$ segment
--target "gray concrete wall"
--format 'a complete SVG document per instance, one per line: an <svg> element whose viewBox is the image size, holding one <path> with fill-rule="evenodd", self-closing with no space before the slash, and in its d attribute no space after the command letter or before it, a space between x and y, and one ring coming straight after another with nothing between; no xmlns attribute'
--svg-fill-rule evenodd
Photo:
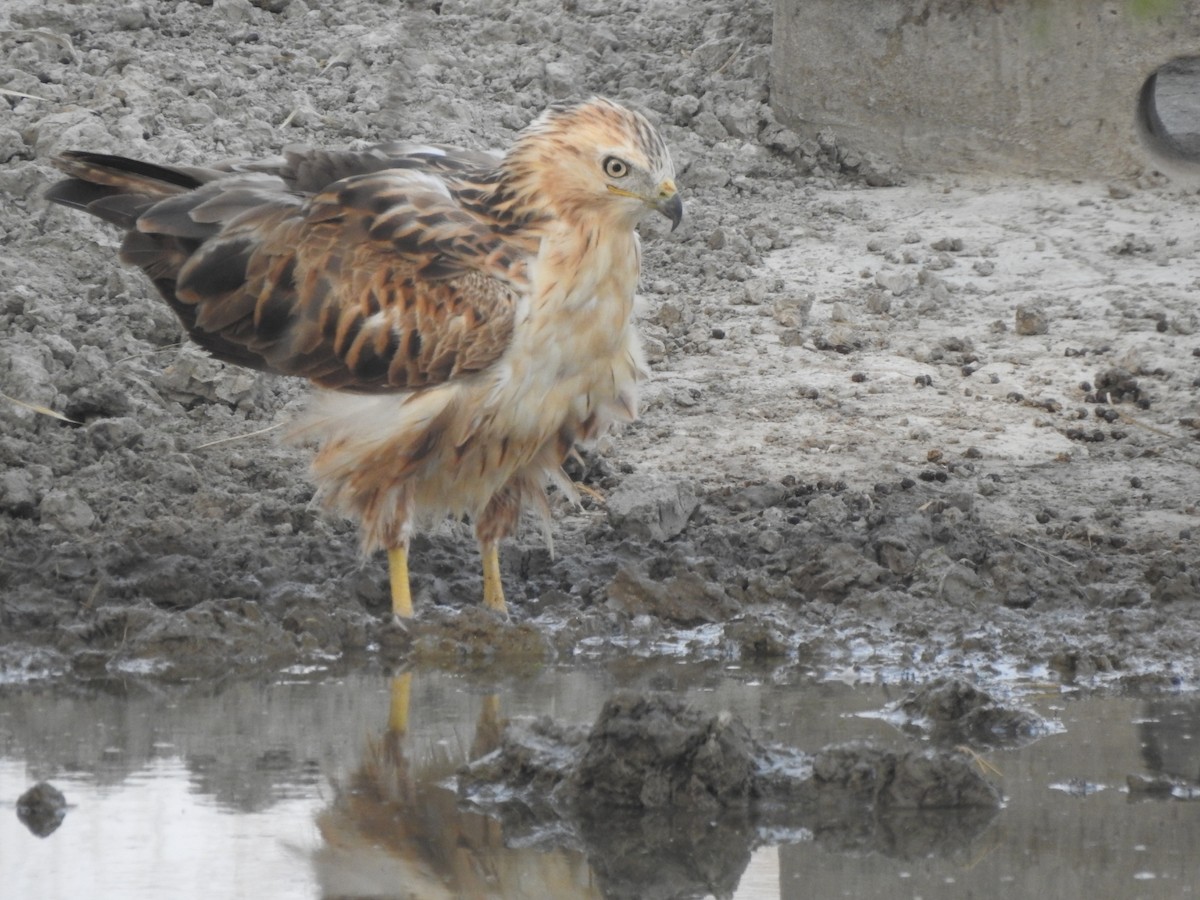
<svg viewBox="0 0 1200 900"><path fill-rule="evenodd" d="M1155 69L1178 57L1200 56L1200 2L1196 0L776 0L772 62L772 105L778 118L807 137L832 126L840 144L911 171L996 171L1075 176L1129 176L1162 162L1151 149L1170 150L1168 141L1146 140L1148 109L1139 110L1139 97Z"/></svg>

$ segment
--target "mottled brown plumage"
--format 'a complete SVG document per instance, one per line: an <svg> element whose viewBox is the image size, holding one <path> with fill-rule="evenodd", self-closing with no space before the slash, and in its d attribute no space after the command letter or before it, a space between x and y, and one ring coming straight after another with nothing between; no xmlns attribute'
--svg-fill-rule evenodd
<svg viewBox="0 0 1200 900"><path fill-rule="evenodd" d="M551 108L502 156L444 147L391 143L359 151L288 150L278 159L201 168L164 166L78 151L54 160L69 177L50 189L49 199L91 213L126 230L120 259L145 271L196 342L219 360L279 374L306 377L323 389L299 430L322 444L313 469L327 503L360 521L365 549L389 548L397 613L408 610L405 550L415 524L447 515L472 517L485 555L485 601L503 609L494 544L514 531L524 505L545 512L547 478L570 490L560 465L574 444L636 414L636 385L644 369L630 315L640 260L634 226L651 209L680 219L671 163L660 137L643 117L602 99Z"/></svg>

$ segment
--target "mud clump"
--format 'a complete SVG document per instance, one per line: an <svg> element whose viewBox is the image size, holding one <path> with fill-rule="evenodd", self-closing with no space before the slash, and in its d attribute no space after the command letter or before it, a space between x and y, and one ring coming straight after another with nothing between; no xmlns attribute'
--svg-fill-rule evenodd
<svg viewBox="0 0 1200 900"><path fill-rule="evenodd" d="M1116 403L1124 401L1136 402L1141 396L1142 392L1137 379L1128 371L1119 367L1111 367L1097 373L1095 377L1095 386L1098 397L1106 397L1109 402Z"/></svg>
<svg viewBox="0 0 1200 900"><path fill-rule="evenodd" d="M800 798L810 794L814 806L821 809L840 808L844 811L872 809L879 812L976 808L994 808L998 803L998 795L994 787L977 773L962 757L929 750L895 751L876 747L866 742L851 742L824 748L813 756L811 781L803 783Z"/></svg>
<svg viewBox="0 0 1200 900"><path fill-rule="evenodd" d="M699 502L695 489L689 482L669 480L647 476L635 475L626 479L607 501L609 520L618 533L636 540L666 541L682 532Z"/></svg>
<svg viewBox="0 0 1200 900"><path fill-rule="evenodd" d="M576 807L613 806L655 810L684 808L699 811L748 805L752 794L757 746L743 724L729 713L707 716L671 696L646 696L626 693L609 700L589 734L581 757L563 787Z"/></svg>
<svg viewBox="0 0 1200 900"><path fill-rule="evenodd" d="M17 805L17 816L33 835L44 838L56 831L64 819L68 807L63 793L47 782L39 782L18 798Z"/></svg>
<svg viewBox="0 0 1200 900"><path fill-rule="evenodd" d="M406 626L393 626L388 641L388 650L401 658L407 657L420 662L437 665L461 663L480 664L499 656L511 661L545 659L550 653L545 636L532 624L507 620L482 607L469 607L452 612L435 611ZM395 634L398 627L402 634Z"/></svg>
<svg viewBox="0 0 1200 900"><path fill-rule="evenodd" d="M607 588L607 596L610 606L630 616L651 615L661 620L685 626L722 621L737 613L737 608L718 583L706 581L695 572L684 572L661 581L640 574L627 567L622 567Z"/></svg>
<svg viewBox="0 0 1200 900"><path fill-rule="evenodd" d="M1029 711L1001 704L988 693L961 679L946 679L934 682L910 693L897 704L897 710L908 718L903 727L904 731L927 734L936 745L945 746L964 744L979 748L1017 745L1028 741L1045 732L1046 724L1040 717Z"/></svg>
<svg viewBox="0 0 1200 900"><path fill-rule="evenodd" d="M833 746L811 755L758 743L737 716L726 711L714 716L701 713L674 696L622 692L609 699L590 730L564 728L547 719L509 725L498 750L460 770L459 794L485 806L504 806L516 802L528 809L550 810L559 817L577 820L604 811L687 815L731 815L751 821L761 814L776 822L782 818L802 818L833 807L878 811L889 809L995 808L998 792L959 755L930 750L896 752L860 742Z"/></svg>
<svg viewBox="0 0 1200 900"><path fill-rule="evenodd" d="M999 794L958 755L931 750L895 751L860 742L831 746L811 755L758 743L735 715L726 711L714 716L701 713L672 695L619 692L606 703L594 725L589 730L562 727L545 717L529 723L510 723L497 750L460 771L459 794L477 802L520 799L568 816L598 810L669 811L675 814L749 813L774 808L795 813L833 804L865 805L875 809L930 809L997 806Z"/></svg>
<svg viewBox="0 0 1200 900"><path fill-rule="evenodd" d="M960 849L984 828L998 809L999 793L962 756L938 750L892 750L861 742L833 745L811 755L759 743L733 713L704 714L671 695L621 692L609 699L592 727L564 726L546 717L507 725L496 750L458 771L458 792L473 808L501 819L508 840L526 845L583 847L607 897L683 896L698 892L728 894L737 884L755 845L793 833L844 849L914 858Z"/></svg>

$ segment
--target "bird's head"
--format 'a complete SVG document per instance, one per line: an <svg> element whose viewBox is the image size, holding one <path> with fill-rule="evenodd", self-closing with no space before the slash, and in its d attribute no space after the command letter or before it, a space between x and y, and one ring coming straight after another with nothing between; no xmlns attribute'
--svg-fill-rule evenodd
<svg viewBox="0 0 1200 900"><path fill-rule="evenodd" d="M655 210L671 220L673 230L681 221L683 209L676 189L674 168L663 139L644 116L603 98L594 98L586 101L552 106L522 132L502 163L517 189L532 202L550 203L562 217L590 216L632 228L646 214Z"/></svg>

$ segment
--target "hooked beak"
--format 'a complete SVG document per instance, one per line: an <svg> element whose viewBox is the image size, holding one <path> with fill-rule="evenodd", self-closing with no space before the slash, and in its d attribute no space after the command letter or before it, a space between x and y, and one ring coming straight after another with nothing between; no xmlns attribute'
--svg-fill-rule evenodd
<svg viewBox="0 0 1200 900"><path fill-rule="evenodd" d="M683 205L673 181L667 180L660 185L658 196L652 206L672 222L672 232L677 228L683 218Z"/></svg>
<svg viewBox="0 0 1200 900"><path fill-rule="evenodd" d="M644 194L637 193L623 189L611 184L607 185L608 192L621 196L641 200L651 208L666 216L672 223L672 232L677 228L682 219L683 213L683 204L678 196L676 187L673 181L669 179L661 182L657 194L651 199Z"/></svg>

